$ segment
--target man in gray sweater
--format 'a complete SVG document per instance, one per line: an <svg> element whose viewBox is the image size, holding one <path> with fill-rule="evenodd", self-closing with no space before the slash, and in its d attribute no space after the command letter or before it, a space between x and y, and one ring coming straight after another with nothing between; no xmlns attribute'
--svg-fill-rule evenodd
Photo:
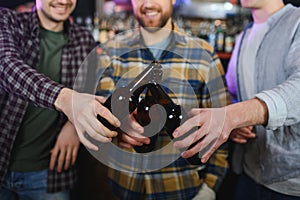
<svg viewBox="0 0 300 200"><path fill-rule="evenodd" d="M204 163L216 148L230 137L236 144L233 159L233 171L241 174L237 190L236 199L300 199L300 193L300 109L299 105L300 99L300 10L289 4L285 6L282 0L241 0L242 7L251 9L254 22L245 27L236 44L228 69L226 77L229 90L235 100L240 102L218 109L195 109L190 112L191 118L173 133L177 137L183 134L193 126L202 126L194 135L197 138L206 137L193 148L183 153L183 157L189 157L208 145L209 150L201 154ZM189 142L185 139L173 145L182 148Z"/></svg>

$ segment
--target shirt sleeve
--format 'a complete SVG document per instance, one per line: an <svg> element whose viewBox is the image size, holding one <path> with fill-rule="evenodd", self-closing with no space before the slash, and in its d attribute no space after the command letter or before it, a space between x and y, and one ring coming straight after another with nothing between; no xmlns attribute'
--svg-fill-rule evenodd
<svg viewBox="0 0 300 200"><path fill-rule="evenodd" d="M28 100L41 107L45 107L54 109L54 103L60 91L64 86L60 84L53 81L42 74L40 74L32 67L26 64L22 59L21 55L23 51L28 51L28 49L21 49L17 42L22 40L22 32L17 20L15 14L7 9L0 8L0 15L2 16L0 22L0 87L6 92L20 97L26 100Z"/></svg>
<svg viewBox="0 0 300 200"><path fill-rule="evenodd" d="M286 74L287 79L283 82L272 89L263 91L257 94L256 97L265 102L267 106L268 110L268 119L267 128L273 130L274 130L282 126L289 126L300 122L300 109L299 105L300 101L300 32L299 27L295 33L293 42L290 47L286 60L287 62L286 66L282 66L285 68Z"/></svg>

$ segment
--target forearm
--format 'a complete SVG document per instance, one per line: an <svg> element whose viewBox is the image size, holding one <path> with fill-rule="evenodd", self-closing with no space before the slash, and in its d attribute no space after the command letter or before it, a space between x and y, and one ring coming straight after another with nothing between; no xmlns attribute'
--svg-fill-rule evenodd
<svg viewBox="0 0 300 200"><path fill-rule="evenodd" d="M265 124L267 123L268 119L268 109L266 104L262 101L257 98L255 98L249 100L226 106L226 116L228 116L224 119L230 124L232 129L248 126L252 125Z"/></svg>

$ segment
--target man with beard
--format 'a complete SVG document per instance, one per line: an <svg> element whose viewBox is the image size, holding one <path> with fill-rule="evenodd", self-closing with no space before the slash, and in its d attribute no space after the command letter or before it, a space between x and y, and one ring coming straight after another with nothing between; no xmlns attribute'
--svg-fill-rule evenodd
<svg viewBox="0 0 300 200"><path fill-rule="evenodd" d="M84 142L83 132L88 127L90 133L96 133L100 129L102 134L105 133L95 116L94 104L107 111L106 117L111 116L109 111L102 106L100 100L91 95L80 94L70 89L73 85L79 68L84 59L95 46L95 42L90 32L72 22L68 19L76 4L76 0L36 0L36 9L31 12L18 13L8 9L0 8L0 128L0 200L25 199L42 200L51 199L69 199L69 192L76 179L75 175L74 164L76 160L79 143L79 137ZM77 134L74 126L77 113L81 117L80 124L88 119L94 120L97 128L77 124ZM107 137L95 134L102 141L111 141ZM85 116L80 110L74 111L75 107L90 113ZM76 106L72 101L73 95L80 103ZM63 115L57 111L63 111L70 121ZM115 134L110 131L106 131L110 134ZM112 124L117 124L110 120Z"/></svg>
<svg viewBox="0 0 300 200"><path fill-rule="evenodd" d="M212 47L206 41L189 37L174 24L171 17L175 0L131 0L134 14L140 25L137 31L122 34L105 44L102 49L103 66L109 66L102 76L97 93L103 95L111 93L113 88L110 86L119 84L124 76L127 81L135 78L137 74L143 71L154 60L170 71L170 75L164 83L164 86L170 89L169 94L173 99L179 101L183 107L198 106L206 108L212 106L212 100L218 101L218 106L226 105L228 101L227 89L223 86L224 70ZM110 169L108 173L114 196L121 199L215 199L215 193L223 180L228 164L226 146L222 146L214 155L205 166L192 165L182 158L177 159L161 169L150 172L137 173L133 170L137 167L133 162L129 167L123 163L119 163L127 172ZM142 147L149 142L149 138L143 136L144 129L134 119L130 128L125 129L127 134L120 134L117 142L120 146L129 151L133 151L132 147ZM171 141L165 133L160 132L154 150L158 150ZM185 90L185 84L191 85L193 92ZM121 162L122 156L116 155L115 163ZM196 96L195 101L191 100L192 92ZM106 61L108 57L112 58L111 62ZM152 162L146 159L143 163ZM216 84L219 80L223 84Z"/></svg>

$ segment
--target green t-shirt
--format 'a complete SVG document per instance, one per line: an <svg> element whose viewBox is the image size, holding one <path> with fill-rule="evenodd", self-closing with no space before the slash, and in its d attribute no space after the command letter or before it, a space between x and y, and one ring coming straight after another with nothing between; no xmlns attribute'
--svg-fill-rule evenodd
<svg viewBox="0 0 300 200"><path fill-rule="evenodd" d="M57 127L59 114L57 111L51 110L44 108L36 108L33 104L29 104L19 131L14 144L10 161L10 171L19 171L23 172L43 170L48 168L49 164L50 152L54 145L57 134L59 131L59 127ZM67 38L63 31L61 32L53 32L40 28L40 59L39 66L36 68L38 72L44 74L56 82L60 81L61 62L62 50L67 43Z"/></svg>

